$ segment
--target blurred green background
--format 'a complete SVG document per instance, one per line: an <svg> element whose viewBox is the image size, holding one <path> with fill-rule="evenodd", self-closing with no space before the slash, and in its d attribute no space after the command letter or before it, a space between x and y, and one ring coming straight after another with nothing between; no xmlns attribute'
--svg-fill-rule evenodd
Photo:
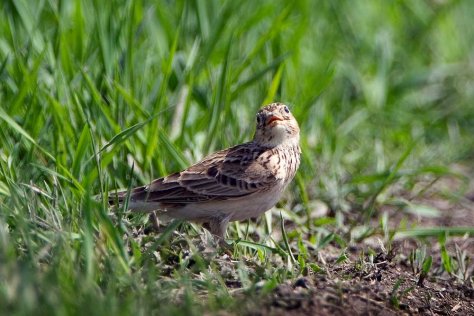
<svg viewBox="0 0 474 316"><path fill-rule="evenodd" d="M162 266L154 269L135 242L122 239L129 228L109 217L106 205L95 202L93 195L141 183L180 169L215 150L249 140L253 136L256 111L264 104L277 101L287 102L301 126L303 158L299 174L280 206L294 216L297 231L317 235L311 215L315 200L329 207L328 222L347 232L349 213L366 215L363 224L370 225L370 217L395 194L386 189L398 184L411 191L419 176L451 174L451 163L472 164L474 153L474 2L469 0L331 1L131 1L53 0L23 1L3 0L0 5L0 275L0 311L63 313L84 309L95 313L172 310L178 306L166 306L172 289L184 287L185 296L193 306L195 282L189 271L177 269L171 281L155 283L156 278L169 278ZM213 281L201 286L218 298L206 302L217 309L232 300L226 289ZM240 233L238 226L230 229L231 238Z"/></svg>

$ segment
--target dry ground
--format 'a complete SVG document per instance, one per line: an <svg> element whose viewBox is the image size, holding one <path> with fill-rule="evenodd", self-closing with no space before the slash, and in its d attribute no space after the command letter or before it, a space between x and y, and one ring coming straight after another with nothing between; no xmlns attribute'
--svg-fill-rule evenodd
<svg viewBox="0 0 474 316"><path fill-rule="evenodd" d="M418 239L400 239L393 242L391 249L385 249L377 237L370 238L359 244L351 246L348 253L348 260L342 264L336 264L336 259L341 250L336 247L331 252L331 247L325 250L325 273L316 273L278 286L274 292L263 299L263 304L251 305L247 311L248 315L393 315L397 314L450 315L474 315L474 238L469 236L449 237L446 246L447 252L454 257L456 253L465 255L464 268L450 274L446 273L442 267L441 248L437 238L427 238L423 242ZM474 226L474 181L470 181L469 187L464 197L450 200L446 198L446 193L456 191L460 183L454 179L443 179L415 202L438 209L441 213L435 217L408 216L408 221L418 227L449 226ZM433 257L432 266L427 276L420 282L420 273L410 261L410 256L415 249L419 249L423 244L427 245L426 252ZM390 225L396 226L403 216L394 208L388 208ZM467 169L461 169L462 173L472 175ZM370 252L376 249L376 253L370 257Z"/></svg>

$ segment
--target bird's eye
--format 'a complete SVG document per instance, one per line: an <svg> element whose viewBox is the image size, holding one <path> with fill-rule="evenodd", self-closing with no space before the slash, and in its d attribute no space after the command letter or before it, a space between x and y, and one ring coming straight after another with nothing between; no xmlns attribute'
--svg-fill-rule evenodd
<svg viewBox="0 0 474 316"><path fill-rule="evenodd" d="M261 116L259 115L256 116L257 122L257 124L260 124L261 122Z"/></svg>
<svg viewBox="0 0 474 316"><path fill-rule="evenodd" d="M287 114L288 113L290 112L289 108L286 106L285 105L284 110Z"/></svg>

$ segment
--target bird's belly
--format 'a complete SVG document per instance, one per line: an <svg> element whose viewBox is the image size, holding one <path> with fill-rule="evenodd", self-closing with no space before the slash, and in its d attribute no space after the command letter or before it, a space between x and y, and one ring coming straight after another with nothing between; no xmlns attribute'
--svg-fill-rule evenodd
<svg viewBox="0 0 474 316"><path fill-rule="evenodd" d="M278 201L281 195L282 189L278 188L264 192L259 192L245 197L226 200L224 201L215 201L203 203L198 203L190 205L186 205L185 207L168 211L166 215L176 218L188 220L205 221L212 218L219 217L228 217L230 221L239 221L251 218L257 217L275 205Z"/></svg>
<svg viewBox="0 0 474 316"><path fill-rule="evenodd" d="M245 199L240 203L236 203L236 206L231 215L230 221L240 221L260 216L260 215L273 207L277 203L280 198L281 194L279 191L278 193L268 194L262 197L254 199Z"/></svg>

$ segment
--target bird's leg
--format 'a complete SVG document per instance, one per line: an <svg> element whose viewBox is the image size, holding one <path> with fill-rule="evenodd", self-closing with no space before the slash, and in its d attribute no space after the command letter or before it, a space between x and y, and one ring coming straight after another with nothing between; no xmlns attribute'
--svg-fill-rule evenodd
<svg viewBox="0 0 474 316"><path fill-rule="evenodd" d="M225 241L225 235L226 231L230 218L230 216L227 216L223 217L215 217L202 225L205 228L213 235L218 239L219 246L225 249L228 249L232 247Z"/></svg>
<svg viewBox="0 0 474 316"><path fill-rule="evenodd" d="M160 224L156 211L152 211L149 216L149 220L151 223L153 228L157 231L159 230Z"/></svg>

